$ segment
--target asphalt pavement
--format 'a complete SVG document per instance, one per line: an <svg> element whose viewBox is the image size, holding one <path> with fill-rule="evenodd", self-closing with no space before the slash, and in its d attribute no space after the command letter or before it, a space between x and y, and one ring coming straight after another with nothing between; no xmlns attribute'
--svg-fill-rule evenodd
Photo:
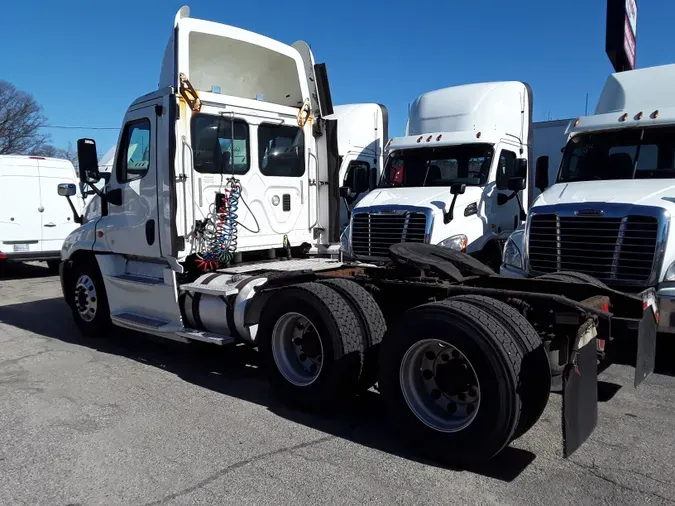
<svg viewBox="0 0 675 506"><path fill-rule="evenodd" d="M600 375L598 427L589 440L567 461L561 457L560 396L554 393L541 419L532 430L483 468L470 471L451 469L423 459L388 436L382 428L386 421L377 392L362 396L344 415L328 418L299 413L278 404L258 369L256 352L243 347L218 349L173 343L126 331L106 340L81 338L61 297L59 281L41 264L12 267L0 284L0 505L218 505L415 504L437 505L604 504L675 504L675 348L664 337L659 340L657 371L637 392L633 387L633 367L615 364Z"/></svg>

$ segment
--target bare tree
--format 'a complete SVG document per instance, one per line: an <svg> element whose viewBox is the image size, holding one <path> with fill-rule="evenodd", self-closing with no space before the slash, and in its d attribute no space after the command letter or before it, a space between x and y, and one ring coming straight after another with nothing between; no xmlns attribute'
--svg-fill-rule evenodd
<svg viewBox="0 0 675 506"><path fill-rule="evenodd" d="M41 128L45 126L47 120L43 113L42 107L31 94L20 90L10 83L0 80L0 154L24 154L45 155L41 152L48 144L49 136L40 132Z"/></svg>

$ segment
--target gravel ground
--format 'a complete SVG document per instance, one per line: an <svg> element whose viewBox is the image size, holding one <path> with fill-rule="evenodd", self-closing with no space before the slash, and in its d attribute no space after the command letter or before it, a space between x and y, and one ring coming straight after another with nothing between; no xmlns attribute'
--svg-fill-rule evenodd
<svg viewBox="0 0 675 506"><path fill-rule="evenodd" d="M291 411L276 402L256 366L256 353L243 348L216 350L165 342L126 331L112 339L86 340L79 335L61 296L59 280L39 264L12 267L0 284L0 505L231 504L240 505L363 504L675 504L675 444L675 354L667 339L660 339L658 370L636 393L632 386L633 368L616 364L601 374L598 428L584 446L568 460L561 459L560 396L554 395L537 425L486 467L472 472L449 469L411 454L383 433L379 396L372 392L355 401L351 410L338 418L320 418Z"/></svg>

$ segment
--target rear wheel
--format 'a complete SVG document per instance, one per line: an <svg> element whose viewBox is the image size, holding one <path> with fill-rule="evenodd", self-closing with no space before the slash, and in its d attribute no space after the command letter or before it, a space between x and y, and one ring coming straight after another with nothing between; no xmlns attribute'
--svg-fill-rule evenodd
<svg viewBox="0 0 675 506"><path fill-rule="evenodd" d="M304 408L324 410L334 408L355 393L363 365L364 337L357 315L347 301L333 289L318 283L306 283L279 289L266 303L259 324L259 347L268 378L272 386L285 402Z"/></svg>
<svg viewBox="0 0 675 506"><path fill-rule="evenodd" d="M514 435L514 439L524 434L538 421L548 402L551 386L551 374L547 354L539 335L525 317L514 308L503 302L486 296L468 295L455 297L449 300L463 301L486 310L501 323L509 332L514 341L519 347L523 357L518 389L522 399L522 414Z"/></svg>
<svg viewBox="0 0 675 506"><path fill-rule="evenodd" d="M368 390L376 383L377 377L379 347L387 328L385 319L377 303L370 293L357 283L346 279L327 279L319 282L337 291L350 305L359 318L364 341L364 361L358 387L360 391Z"/></svg>
<svg viewBox="0 0 675 506"><path fill-rule="evenodd" d="M82 333L88 337L102 337L108 334L112 328L109 307L103 281L98 267L93 259L84 259L74 263L69 278L70 288L67 295L71 298L69 302L75 322Z"/></svg>
<svg viewBox="0 0 675 506"><path fill-rule="evenodd" d="M419 306L408 311L399 326L386 336L382 344L379 380L380 390L391 414L394 428L425 453L435 458L457 462L468 462L488 459L502 450L512 438L520 420L522 401L517 390L523 356L507 329L495 318L482 308L460 301L447 300Z"/></svg>

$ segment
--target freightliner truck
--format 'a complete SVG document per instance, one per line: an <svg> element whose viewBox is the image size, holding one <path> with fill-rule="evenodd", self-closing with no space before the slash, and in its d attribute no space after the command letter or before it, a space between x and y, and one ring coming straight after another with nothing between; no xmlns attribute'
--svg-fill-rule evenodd
<svg viewBox="0 0 675 506"><path fill-rule="evenodd" d="M340 261L329 253L339 240L341 203L377 181L371 166L355 165L349 187L340 181L336 131L325 65L317 64L307 43L288 45L235 27L191 18L185 6L177 14L164 60L158 89L133 101L125 115L112 174L101 190L95 142L89 138L78 141L79 178L101 198L101 216L83 223L64 243L60 273L64 297L82 334L93 337L110 334L120 327L186 343L203 342L222 347L242 342L257 347L272 388L286 402L305 409L334 410L376 384L390 414L386 425L424 454L448 461L463 462L490 459L535 424L547 404L553 376L561 375L564 393L564 456L574 452L594 430L597 417L597 339L619 331L640 342L636 371L636 385L652 372L656 319L640 298L582 280L503 278L473 257L431 241L397 242L371 260ZM453 221L453 214L470 213L469 202L455 200L487 170L483 167L491 151L496 161L502 148L513 150L515 166L522 170L527 134L518 127L507 140L487 127L487 119L479 132L461 134L476 140L475 145L456 150L458 171L472 170L449 187L435 186L441 219ZM401 221L411 232L428 231L430 215L411 210L392 222L372 220L363 234L401 233ZM444 142L459 136L439 122L439 130L414 137L443 154L454 148ZM523 190L519 171L506 184L511 193ZM76 193L75 184L61 184L57 193L69 198ZM562 371L551 367L549 349L557 349Z"/></svg>

